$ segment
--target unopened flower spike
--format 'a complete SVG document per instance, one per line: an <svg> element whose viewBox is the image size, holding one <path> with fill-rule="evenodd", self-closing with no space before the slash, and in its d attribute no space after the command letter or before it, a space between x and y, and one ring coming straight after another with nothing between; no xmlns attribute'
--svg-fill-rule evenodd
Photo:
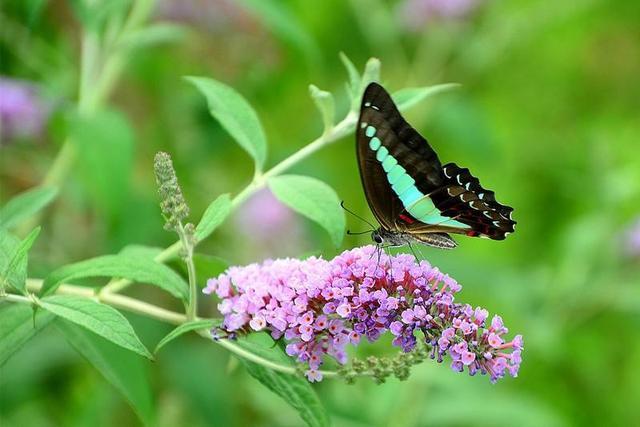
<svg viewBox="0 0 640 427"><path fill-rule="evenodd" d="M165 229L177 231L181 223L189 214L189 209L184 198L175 173L170 155L164 152L158 152L155 157L154 162L154 169L159 192L161 199L161 210L166 222Z"/></svg>
<svg viewBox="0 0 640 427"><path fill-rule="evenodd" d="M522 336L516 335L510 342L503 338L508 331L499 315L489 319L488 310L455 301L455 295L463 288L456 281L425 261L418 262L412 255L376 256L376 246L368 246L344 252L330 261L314 257L305 260L289 259L270 260L244 267L232 267L220 276L209 280L203 292L207 294L215 293L221 300L217 308L225 318L221 328L227 332L268 331L274 339L284 341L287 354L305 365L307 379L313 382L322 380L321 366L327 356L344 366L348 363L347 345L358 345L361 340L376 341L386 332L394 335L393 344L409 355L404 360L378 359L354 360L349 368L338 369L349 382L357 375L372 375L378 383L390 375L406 378L409 366L429 358L442 362L447 358L455 372L467 371L470 375L487 374L493 383L507 374L517 377L523 346Z"/></svg>

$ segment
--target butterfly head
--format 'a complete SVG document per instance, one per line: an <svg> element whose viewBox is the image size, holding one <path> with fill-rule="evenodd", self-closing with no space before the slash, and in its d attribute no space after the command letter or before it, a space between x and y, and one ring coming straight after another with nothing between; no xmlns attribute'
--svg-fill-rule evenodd
<svg viewBox="0 0 640 427"><path fill-rule="evenodd" d="M382 245L384 243L384 239L381 233L381 229L376 230L372 231L371 236L372 240L378 245Z"/></svg>

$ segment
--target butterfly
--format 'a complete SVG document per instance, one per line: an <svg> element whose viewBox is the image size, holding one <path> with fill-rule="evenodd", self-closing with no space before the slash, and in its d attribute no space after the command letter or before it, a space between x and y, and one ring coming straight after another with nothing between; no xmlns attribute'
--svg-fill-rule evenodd
<svg viewBox="0 0 640 427"><path fill-rule="evenodd" d="M501 240L514 231L516 222L512 218L513 208L497 203L493 192L482 187L477 179L468 170L453 163L442 165L438 157L425 138L409 125L401 115L388 92L378 83L370 83L364 92L356 134L357 155L361 179L369 206L381 227L372 232L372 239L379 245L400 246L417 242L438 248L451 249L458 245L448 233Z"/></svg>

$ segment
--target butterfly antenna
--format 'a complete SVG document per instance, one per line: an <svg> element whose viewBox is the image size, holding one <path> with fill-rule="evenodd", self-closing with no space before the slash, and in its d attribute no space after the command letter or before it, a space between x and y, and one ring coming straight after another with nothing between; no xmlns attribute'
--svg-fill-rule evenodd
<svg viewBox="0 0 640 427"><path fill-rule="evenodd" d="M347 234L350 235L359 235L371 233L371 232L375 230L367 230L360 232L352 232L351 230L347 230Z"/></svg>
<svg viewBox="0 0 640 427"><path fill-rule="evenodd" d="M352 215L357 218L361 220L373 228L371 229L373 230L377 229L376 228L373 224L362 217L358 215L349 209L345 206L344 201L341 201L340 205L344 210Z"/></svg>

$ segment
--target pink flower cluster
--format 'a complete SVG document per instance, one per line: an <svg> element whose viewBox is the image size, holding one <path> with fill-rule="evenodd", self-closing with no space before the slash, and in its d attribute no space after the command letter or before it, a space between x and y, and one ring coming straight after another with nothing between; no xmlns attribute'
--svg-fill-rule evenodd
<svg viewBox="0 0 640 427"><path fill-rule="evenodd" d="M447 353L452 358L452 370L488 374L493 382L507 374L516 377L521 362L522 338L519 334L507 343L502 336L508 332L498 315L488 323L488 312L482 308L454 302L454 294L462 289L457 282L425 261L416 262L414 256L403 254L392 257L378 252L376 246L368 246L344 252L330 261L312 257L306 260L283 259L240 267L232 267L223 274L208 281L204 294L215 293L222 299L218 307L224 318L223 329L229 333L268 330L274 339L285 339L287 354L308 365L307 379L318 382L322 377L319 369L326 354L341 364L347 363L346 345L357 345L363 336L372 343L388 330L395 337L392 343L409 353L417 344L416 332L422 331L422 338L432 349L431 357L441 362Z"/></svg>

